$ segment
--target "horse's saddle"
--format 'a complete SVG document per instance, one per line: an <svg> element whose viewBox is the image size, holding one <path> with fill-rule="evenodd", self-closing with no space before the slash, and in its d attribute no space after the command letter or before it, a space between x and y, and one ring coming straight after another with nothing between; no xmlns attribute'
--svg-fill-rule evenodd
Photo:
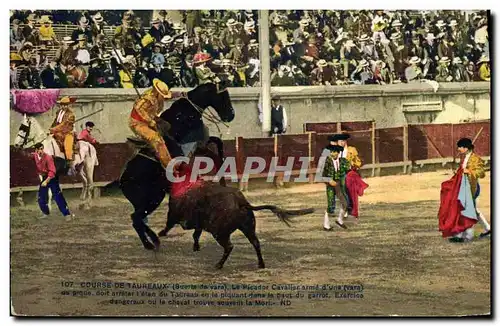
<svg viewBox="0 0 500 326"><path fill-rule="evenodd" d="M138 137L130 136L132 137L127 137L127 141L128 141L133 145L138 148L140 148L140 149L149 147L149 144L145 141L142 139Z"/></svg>

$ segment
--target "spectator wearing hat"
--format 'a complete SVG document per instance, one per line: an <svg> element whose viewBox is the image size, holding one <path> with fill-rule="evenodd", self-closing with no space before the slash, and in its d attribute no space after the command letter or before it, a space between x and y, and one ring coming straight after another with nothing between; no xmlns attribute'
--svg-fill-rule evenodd
<svg viewBox="0 0 500 326"><path fill-rule="evenodd" d="M237 27L238 23L235 19L232 18L228 20L226 24L226 28L222 31L220 38L220 43L219 45L223 53L228 53L230 49L230 44L235 44L237 38L238 39L242 39L242 36L238 31Z"/></svg>
<svg viewBox="0 0 500 326"><path fill-rule="evenodd" d="M180 72L180 79L182 87L190 88L195 87L196 87L197 83L197 81L193 68L193 55L189 54L188 54L183 57L183 60L181 61Z"/></svg>
<svg viewBox="0 0 500 326"><path fill-rule="evenodd" d="M75 52L76 50L76 54L75 61L76 65L82 65L86 67L87 67L90 62L90 56L89 47L88 47L86 38L84 34L80 34L77 39L77 43L74 47Z"/></svg>
<svg viewBox="0 0 500 326"><path fill-rule="evenodd" d="M409 61L409 65L405 70L405 78L408 83L416 81L419 81L422 77L422 71L419 65L421 62L420 58L416 56L413 56Z"/></svg>
<svg viewBox="0 0 500 326"><path fill-rule="evenodd" d="M29 14L27 18L27 24L24 25L22 33L23 37L26 42L30 42L33 45L37 45L38 41L38 31L35 27L36 21L36 15L34 14Z"/></svg>
<svg viewBox="0 0 500 326"><path fill-rule="evenodd" d="M460 57L459 58L458 56L453 59L451 69L451 74L453 78L453 81L458 82L466 82L467 80L467 73L462 61Z"/></svg>
<svg viewBox="0 0 500 326"><path fill-rule="evenodd" d="M251 20L244 22L244 43L247 44L248 44L249 40L254 39L258 39L258 34L257 34L255 21Z"/></svg>
<svg viewBox="0 0 500 326"><path fill-rule="evenodd" d="M359 50L352 39L346 39L343 44L340 50L340 61L344 68L343 76L346 81L349 75L350 76L357 66L357 60L359 60L361 56Z"/></svg>
<svg viewBox="0 0 500 326"><path fill-rule="evenodd" d="M447 38L447 36L443 36L440 40L440 41L437 48L437 54L439 58L446 57L450 59L451 61L454 57L454 49L450 44L451 39Z"/></svg>
<svg viewBox="0 0 500 326"><path fill-rule="evenodd" d="M40 75L43 87L51 89L65 88L68 87L68 81L66 75L62 71L56 61L52 60L41 72Z"/></svg>
<svg viewBox="0 0 500 326"><path fill-rule="evenodd" d="M456 19L453 19L449 22L448 27L449 25L448 34L448 39L450 39L453 43L459 54L459 55L463 55L465 44L466 37L464 33L464 30L459 28L459 25Z"/></svg>
<svg viewBox="0 0 500 326"><path fill-rule="evenodd" d="M226 60L227 59L231 60L233 64L240 64L244 62L246 62L246 58L244 58L243 49L243 45L244 47L243 41L240 39L236 39L235 44L230 46L232 48L226 56Z"/></svg>
<svg viewBox="0 0 500 326"><path fill-rule="evenodd" d="M430 66L430 60L429 55L426 49L421 44L421 37L418 33L412 36L410 47L409 45L408 55L412 57L416 57L420 59L423 69L421 77L423 78L426 76Z"/></svg>
<svg viewBox="0 0 500 326"><path fill-rule="evenodd" d="M466 64L465 76L466 82L478 81L479 80L477 74L475 65L473 61L468 61L467 66Z"/></svg>
<svg viewBox="0 0 500 326"><path fill-rule="evenodd" d="M10 54L10 89L17 89L19 88L18 79L18 70L17 66L22 62L22 59L20 55L14 52Z"/></svg>
<svg viewBox="0 0 500 326"><path fill-rule="evenodd" d="M186 22L186 31L188 36L190 37L194 36L194 28L198 26L198 27L203 25L203 21L202 19L201 12L198 10L188 10L186 13L185 24Z"/></svg>
<svg viewBox="0 0 500 326"><path fill-rule="evenodd" d="M148 63L146 60L142 60L142 65L136 68L133 81L134 86L138 88L147 88L151 86L151 80L149 79L148 68Z"/></svg>
<svg viewBox="0 0 500 326"><path fill-rule="evenodd" d="M133 78L131 74L131 71L133 67L133 61L135 61L134 57L132 56L127 56L126 59L121 66L122 67L119 71L120 83L121 88L134 88L133 82Z"/></svg>
<svg viewBox="0 0 500 326"><path fill-rule="evenodd" d="M23 32L19 25L20 24L20 20L15 18L12 22L12 26L10 29L10 43L11 47L14 47L14 49L19 50L21 49L24 39Z"/></svg>
<svg viewBox="0 0 500 326"><path fill-rule="evenodd" d="M348 209L347 194L345 186L345 178L351 167L348 160L341 156L344 147L337 145L328 145L326 149L330 151L329 155L326 159L322 174L323 178L329 178L326 183L327 203L327 209L324 215L324 222L323 227L325 231L331 231L330 218L335 213L336 203L336 196L339 200L340 206L338 216L335 223L341 228L348 229L343 222L344 216Z"/></svg>
<svg viewBox="0 0 500 326"><path fill-rule="evenodd" d="M327 62L323 59L321 59L316 63L317 67L311 72L311 85L331 85L332 83L334 73L332 68L329 67Z"/></svg>
<svg viewBox="0 0 500 326"><path fill-rule="evenodd" d="M306 39L305 32L306 34L306 29L309 25L309 23L307 20L303 19L299 21L299 27L293 31L293 39L295 43L298 43L299 39L301 41L305 39Z"/></svg>
<svg viewBox="0 0 500 326"><path fill-rule="evenodd" d="M214 72L207 66L207 62L213 59L210 54L206 53L199 52L194 56L193 63L196 78L199 86L206 83L212 83L216 80L216 76Z"/></svg>
<svg viewBox="0 0 500 326"><path fill-rule="evenodd" d="M162 44L160 43L156 43L153 48L153 52L151 58L151 64L154 66L158 66L163 67L165 63L165 58L163 53L161 53Z"/></svg>
<svg viewBox="0 0 500 326"><path fill-rule="evenodd" d="M102 12L98 12L93 16L90 17L92 18L91 29L92 35L94 40L98 40L97 39L99 35L105 36L104 29L106 25L104 18L101 13Z"/></svg>
<svg viewBox="0 0 500 326"><path fill-rule="evenodd" d="M295 83L292 72L291 73L291 68L286 65L280 65L277 71L273 72L271 75L271 86L295 86Z"/></svg>
<svg viewBox="0 0 500 326"><path fill-rule="evenodd" d="M36 58L31 58L28 66L23 69L20 74L19 81L19 89L41 89L41 80L39 72L36 68Z"/></svg>
<svg viewBox="0 0 500 326"><path fill-rule="evenodd" d="M479 67L478 70L478 74L479 80L484 81L490 81L490 69L489 58L486 56L482 56L478 62L477 66Z"/></svg>
<svg viewBox="0 0 500 326"><path fill-rule="evenodd" d="M371 71L370 65L368 61L364 59L362 59L359 63L357 68L353 71L350 77L350 80L356 84L362 84L360 85L369 84L374 84L375 82L372 70Z"/></svg>
<svg viewBox="0 0 500 326"><path fill-rule="evenodd" d="M151 22L151 27L148 33L149 34L154 38L156 42L160 42L162 39L166 34L165 28L158 17L155 17Z"/></svg>
<svg viewBox="0 0 500 326"><path fill-rule="evenodd" d="M285 108L281 105L280 100L278 96L273 96L271 102L271 129L270 136L273 136L277 134L282 134L286 133L288 123L287 116Z"/></svg>
<svg viewBox="0 0 500 326"><path fill-rule="evenodd" d="M401 79L404 75L404 61L408 56L408 50L402 41L402 37L401 33L395 33L390 36L391 41L390 42L388 51L389 61L389 67L391 68L394 75L394 81L401 81Z"/></svg>
<svg viewBox="0 0 500 326"><path fill-rule="evenodd" d="M371 31L373 32L372 39L377 40L386 40L387 38L384 31L388 26L388 20L386 16L384 15L384 11L382 10L376 10L373 18L371 26Z"/></svg>
<svg viewBox="0 0 500 326"><path fill-rule="evenodd" d="M95 42L93 46L91 47L89 51L91 60L94 59L98 58L102 59L103 55L107 52L106 48L105 39L105 35L101 34L97 34L95 37Z"/></svg>
<svg viewBox="0 0 500 326"><path fill-rule="evenodd" d="M58 43L56 35L52 26L52 22L53 23L47 15L45 15L41 17L40 22L41 26L39 28L39 38L40 44L48 45L52 45L54 43Z"/></svg>
<svg viewBox="0 0 500 326"><path fill-rule="evenodd" d="M392 80L393 76L390 71L385 62L381 60L377 60L375 63L374 76L374 81L378 84L383 85L388 84L392 84Z"/></svg>
<svg viewBox="0 0 500 326"><path fill-rule="evenodd" d="M89 21L86 16L81 16L78 22L78 26L72 33L71 38L75 43L78 42L80 35L84 35L86 38L86 40L89 44L93 44L93 37L91 29L89 27Z"/></svg>
<svg viewBox="0 0 500 326"><path fill-rule="evenodd" d="M439 60L438 64L440 65L436 68L436 78L435 78L437 82L451 82L453 79L450 72L449 67L450 61L448 57L443 57Z"/></svg>
<svg viewBox="0 0 500 326"><path fill-rule="evenodd" d="M33 57L34 59L36 55L34 47L32 43L30 42L25 42L19 52L19 56L20 55L22 59L24 64L28 64L31 60Z"/></svg>
<svg viewBox="0 0 500 326"><path fill-rule="evenodd" d="M379 58L378 54L376 50L375 45L372 39L368 37L368 34L362 34L358 39L359 45L359 49L361 53L362 56L372 58L376 60Z"/></svg>

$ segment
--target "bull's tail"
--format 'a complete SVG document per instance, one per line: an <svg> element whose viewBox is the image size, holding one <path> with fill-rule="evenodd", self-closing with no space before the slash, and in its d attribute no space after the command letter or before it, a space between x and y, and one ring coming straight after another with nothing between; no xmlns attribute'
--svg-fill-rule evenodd
<svg viewBox="0 0 500 326"><path fill-rule="evenodd" d="M249 209L255 211L267 209L272 211L279 219L289 226L290 218L293 216L297 216L310 214L314 212L314 209L312 208L293 210L286 210L273 205L266 205L256 206L248 205Z"/></svg>

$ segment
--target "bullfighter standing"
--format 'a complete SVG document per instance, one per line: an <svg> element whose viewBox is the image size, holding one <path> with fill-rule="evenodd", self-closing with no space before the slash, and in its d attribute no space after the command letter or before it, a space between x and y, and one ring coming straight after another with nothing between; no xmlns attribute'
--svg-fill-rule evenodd
<svg viewBox="0 0 500 326"><path fill-rule="evenodd" d="M40 208L44 215L39 218L47 218L50 213L48 205L48 189L50 188L59 209L68 222L73 216L70 212L68 206L60 188L58 178L56 174L56 169L53 158L52 156L44 152L44 146L40 142L34 145L35 151L33 157L37 167L37 171L41 178L41 182L38 193L38 203Z"/></svg>
<svg viewBox="0 0 500 326"><path fill-rule="evenodd" d="M346 176L346 185L348 198L348 210L343 217L347 217L349 214L355 217L355 221L357 224L359 213L358 196L362 196L365 190L369 185L363 182L358 172L362 165L362 161L359 157L357 149L353 146L348 145L347 141L350 137L350 135L346 133L334 135L334 138L343 149L341 156L342 157L348 160L351 166L351 171L348 172Z"/></svg>
<svg viewBox="0 0 500 326"><path fill-rule="evenodd" d="M331 231L329 217L334 214L336 197L338 197L341 206L339 210L339 214L335 223L342 228L347 229L343 222L344 215L347 210L347 196L345 184L345 178L351 167L349 161L341 156L343 150L343 146L334 145L330 145L326 147L330 151L330 155L327 157L323 171L323 176L330 179L326 184L328 208L324 216L324 231Z"/></svg>
<svg viewBox="0 0 500 326"><path fill-rule="evenodd" d="M485 178L484 163L480 156L473 152L474 146L469 138L462 138L457 143L457 149L461 157L460 165L454 176L449 180L442 183L441 190L441 203L438 215L439 219L439 229L442 233L443 237L449 237L450 242L459 242L470 241L474 238L473 228L479 219L485 231L480 235L480 239L491 234L490 227L483 214L477 210L476 200L480 193L480 187L477 179Z"/></svg>

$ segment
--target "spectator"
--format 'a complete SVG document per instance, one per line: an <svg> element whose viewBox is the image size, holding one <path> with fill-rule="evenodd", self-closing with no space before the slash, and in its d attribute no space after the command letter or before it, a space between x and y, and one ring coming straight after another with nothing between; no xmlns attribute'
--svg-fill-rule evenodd
<svg viewBox="0 0 500 326"><path fill-rule="evenodd" d="M104 33L104 28L106 25L104 21L104 19L100 12L99 12L90 18L92 18L91 32L94 40L98 39L98 36L102 35L102 36L106 35Z"/></svg>
<svg viewBox="0 0 500 326"><path fill-rule="evenodd" d="M259 85L259 58L258 29L255 11L234 10L184 11L182 21L171 22L165 10L160 10L147 26L142 26L143 13L137 15L131 11L83 11L57 10L53 11L13 11L10 34L11 50L17 50L26 65L35 57L39 70L44 70L49 85L52 74L48 62L56 61L55 69L59 69L69 76L70 86L78 79L84 79L77 84L89 87L120 87L121 79L117 67L128 56L133 56L142 66L131 68L133 84L144 85L150 82L148 74L158 69L154 66L160 65L160 72L169 85L194 86L200 72L205 70L211 78L201 78L203 83L215 80L214 73L232 77L230 83L233 87ZM419 79L460 81L487 79L489 67L481 57L489 58L488 14L485 10L466 15L457 11L417 11L349 10L275 10L270 15L270 33L272 84L285 86L366 83L383 84L406 81L407 74L415 70L411 59L416 56L420 61L417 65L421 70L419 77L410 77L410 81ZM70 35L60 34L57 24L71 24L73 21L77 25ZM216 60L192 65L199 53L206 53ZM106 41L105 33L114 28L117 33L113 43ZM154 44L161 44L160 50L152 59ZM112 54L114 60L92 60ZM440 62L443 57L448 58L448 63ZM40 28L35 24L40 16ZM54 47L56 39L63 41ZM81 34L85 35L86 42L82 41Z"/></svg>
<svg viewBox="0 0 500 326"><path fill-rule="evenodd" d="M52 45L54 43L58 43L57 40L56 35L52 26L52 22L53 23L47 15L45 15L41 17L40 22L41 26L39 28L39 38L40 44L48 45Z"/></svg>
<svg viewBox="0 0 500 326"><path fill-rule="evenodd" d="M441 82L451 82L453 78L450 74L449 67L450 60L446 57L442 57L439 61L439 66L437 67L436 76L436 81Z"/></svg>
<svg viewBox="0 0 500 326"><path fill-rule="evenodd" d="M19 79L19 88L24 89L40 89L41 87L41 81L39 73L37 69L36 68L36 59L32 58L29 63L28 66L24 68L21 72Z"/></svg>
<svg viewBox="0 0 500 326"><path fill-rule="evenodd" d="M419 81L422 77L422 71L418 65L421 63L420 57L415 56L411 58L409 62L410 66L407 67L405 71L405 78L407 82Z"/></svg>
<svg viewBox="0 0 500 326"><path fill-rule="evenodd" d="M20 50L22 46L22 44L24 40L23 32L19 26L20 22L19 19L14 19L12 23L12 26L10 30L10 42L11 46L13 46L15 50Z"/></svg>
<svg viewBox="0 0 500 326"><path fill-rule="evenodd" d="M56 61L52 61L41 71L40 75L42 82L44 88L64 88L68 86L68 82L66 76L62 71Z"/></svg>
<svg viewBox="0 0 500 326"><path fill-rule="evenodd" d="M22 59L20 55L16 53L11 53L10 56L10 87L11 89L15 89L19 88L18 79L18 71L17 67L22 61Z"/></svg>
<svg viewBox="0 0 500 326"><path fill-rule="evenodd" d="M479 71L478 75L480 80L483 81L490 81L490 71L489 58L485 56L482 56L479 61L478 64L479 67L478 71Z"/></svg>
<svg viewBox="0 0 500 326"><path fill-rule="evenodd" d="M26 42L30 42L32 45L36 45L38 42L38 32L36 28L35 27L36 22L36 18L35 14L30 14L27 18L27 24L24 26L22 34L23 34L23 37Z"/></svg>

